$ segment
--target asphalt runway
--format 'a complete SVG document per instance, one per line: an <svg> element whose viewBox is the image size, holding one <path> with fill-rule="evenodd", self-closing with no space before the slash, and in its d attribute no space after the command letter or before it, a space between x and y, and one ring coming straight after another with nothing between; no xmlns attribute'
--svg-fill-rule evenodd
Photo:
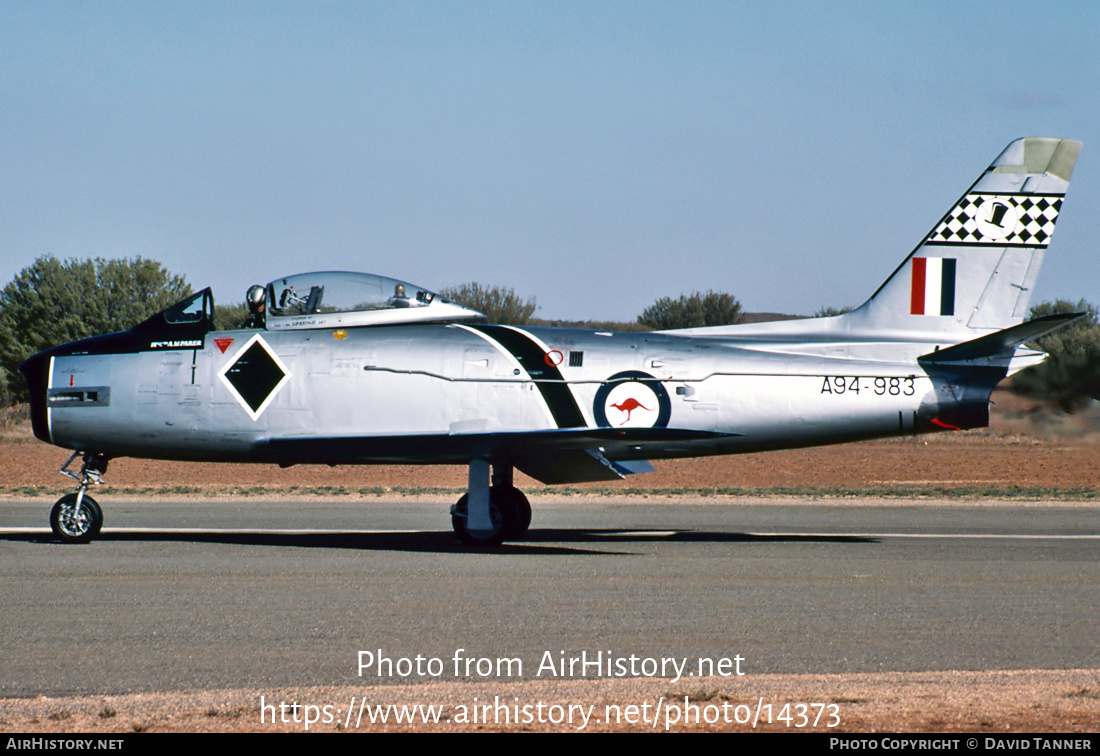
<svg viewBox="0 0 1100 756"><path fill-rule="evenodd" d="M536 501L530 539L488 554L468 551L450 534L446 501L148 501L101 498L106 525L98 541L77 547L53 542L46 525L49 502L0 501L0 696L107 694L146 691L376 684L456 679L453 659L460 657L458 679L547 679L571 658L613 660L688 659L685 676L703 659L736 659L744 674L1097 668L1100 642L1100 508L1093 506L850 504L617 502ZM391 661L395 669L357 674L361 650ZM523 670L498 666L483 674L497 659L520 659ZM423 669L402 677L402 658Z"/></svg>

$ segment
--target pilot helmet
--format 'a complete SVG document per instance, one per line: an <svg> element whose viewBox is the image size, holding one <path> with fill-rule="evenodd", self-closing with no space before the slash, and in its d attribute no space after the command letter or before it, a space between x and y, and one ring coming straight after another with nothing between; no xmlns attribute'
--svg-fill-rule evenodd
<svg viewBox="0 0 1100 756"><path fill-rule="evenodd" d="M249 310L254 312L259 310L264 305L264 290L262 286L258 285L252 285L247 291L246 296L246 300Z"/></svg>

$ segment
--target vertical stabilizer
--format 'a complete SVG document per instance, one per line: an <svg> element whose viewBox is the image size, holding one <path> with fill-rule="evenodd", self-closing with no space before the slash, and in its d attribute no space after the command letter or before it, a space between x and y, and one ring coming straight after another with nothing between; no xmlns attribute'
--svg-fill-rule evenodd
<svg viewBox="0 0 1100 756"><path fill-rule="evenodd" d="M863 306L844 317L853 330L928 332L956 334L967 339L1018 324L1027 316L1031 295L1046 248L1050 242L1081 144L1076 141L1030 136L1012 142L943 217L881 287Z"/></svg>

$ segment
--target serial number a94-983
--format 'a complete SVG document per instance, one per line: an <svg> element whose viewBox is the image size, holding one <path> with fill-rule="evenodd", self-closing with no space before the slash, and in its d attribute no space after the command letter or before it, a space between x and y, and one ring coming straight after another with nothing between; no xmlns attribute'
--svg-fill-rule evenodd
<svg viewBox="0 0 1100 756"><path fill-rule="evenodd" d="M892 377L882 376L824 376L820 393L833 395L869 393L878 396L912 396L915 392L915 376Z"/></svg>

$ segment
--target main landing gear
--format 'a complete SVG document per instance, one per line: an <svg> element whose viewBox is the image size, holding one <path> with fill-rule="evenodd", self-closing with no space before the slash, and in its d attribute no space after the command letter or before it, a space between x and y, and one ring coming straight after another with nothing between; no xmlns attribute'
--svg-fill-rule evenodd
<svg viewBox="0 0 1100 756"><path fill-rule="evenodd" d="M100 532L103 522L103 513L97 502L85 493L89 484L102 484L102 475L106 472L108 459L102 455L91 453L83 453L81 469L79 475L67 469L81 452L73 453L60 469L62 473L78 481L79 485L77 492L63 496L56 502L50 513L50 522L53 533L64 543L85 543Z"/></svg>
<svg viewBox="0 0 1100 756"><path fill-rule="evenodd" d="M452 527L460 539L468 545L482 547L497 547L506 540L514 540L522 538L529 528L532 513L530 504L525 495L512 484L513 470L512 465L493 465L490 485L490 462L478 459L470 462L468 493L463 495L451 509Z"/></svg>

